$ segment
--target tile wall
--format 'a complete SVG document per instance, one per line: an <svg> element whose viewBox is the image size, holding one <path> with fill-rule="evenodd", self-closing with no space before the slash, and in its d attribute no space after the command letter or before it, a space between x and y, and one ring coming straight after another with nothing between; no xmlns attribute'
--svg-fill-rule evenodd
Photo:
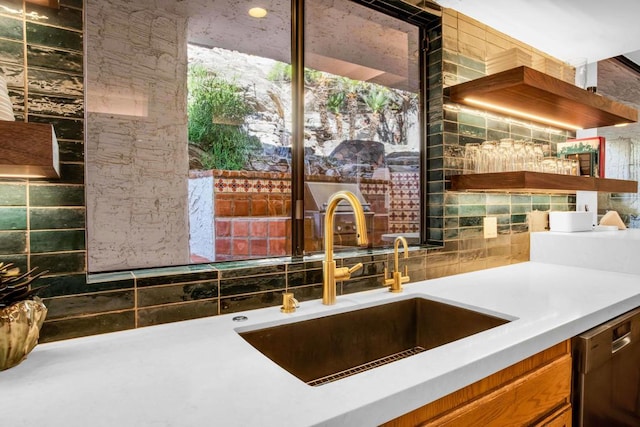
<svg viewBox="0 0 640 427"><path fill-rule="evenodd" d="M0 180L0 261L13 263L23 270L36 267L49 273L37 282L37 286L47 286L41 294L45 298L85 293L85 217L83 119L84 114L83 89L83 0L62 0L60 8L56 10L25 3L21 0L0 0L0 69L7 82L16 120L53 124L59 143L61 166L61 178L56 180ZM55 307L50 318L57 317Z"/></svg>
<svg viewBox="0 0 640 427"><path fill-rule="evenodd" d="M25 14L22 1L0 0L0 67L7 77L17 119L54 124L60 142L63 177L59 180L0 180L0 256L4 262L14 262L23 269L35 266L50 271L38 284L48 286L41 292L50 311L40 338L44 342L264 307L281 305L281 292L292 289L301 301L319 298L321 293L321 259L315 257L301 261L288 258L194 265L86 275L83 135L82 0L62 0L60 9L56 10L28 5ZM413 249L407 261L412 282L528 260L527 211L555 206L561 208L572 205L571 197L494 194L459 194L446 191L447 177L455 170L456 148L491 131L518 134L519 128L495 124L485 115L444 109L442 90L444 77L454 73L466 78L483 72L477 59L462 51L443 49L442 26L430 30L432 49L429 64L430 103L429 170L429 211L432 240L442 243L440 249ZM393 256L383 251L373 251L366 254L342 254L338 262L345 265L361 262L365 265L350 281L339 284L339 294L381 287L385 267L393 269ZM488 213L499 217L500 233L497 239L482 240L479 220Z"/></svg>
<svg viewBox="0 0 640 427"><path fill-rule="evenodd" d="M524 240L528 240L528 213L534 210L570 210L575 208L575 196L555 195L459 193L449 191L450 176L461 173L464 148L466 144L506 138L531 140L543 144L548 155L554 154L556 143L576 135L565 131L469 108L449 102L445 93L445 87L483 76L486 72L484 59L487 55L514 47L524 49L535 57L546 57L543 53L535 50L451 9L444 9L442 24L430 30L429 81L428 178L428 212L430 241L443 245L447 249L459 252L464 265L461 272L510 263L509 256L520 259L524 249L520 246ZM483 239L482 219L486 216L497 216L499 239Z"/></svg>

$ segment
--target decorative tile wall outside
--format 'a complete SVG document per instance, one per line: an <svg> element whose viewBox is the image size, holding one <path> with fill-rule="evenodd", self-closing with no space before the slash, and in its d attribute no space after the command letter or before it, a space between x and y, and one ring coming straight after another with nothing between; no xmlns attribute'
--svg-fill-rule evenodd
<svg viewBox="0 0 640 427"><path fill-rule="evenodd" d="M291 194L291 184L290 180L254 179L217 178L214 183L215 191L218 193L234 193L243 192L248 193L252 192L261 193L282 193Z"/></svg>
<svg viewBox="0 0 640 427"><path fill-rule="evenodd" d="M419 227L420 209L421 205L420 200L420 174L416 172L392 172L391 177L389 220L389 229L391 233L396 233L419 232Z"/></svg>

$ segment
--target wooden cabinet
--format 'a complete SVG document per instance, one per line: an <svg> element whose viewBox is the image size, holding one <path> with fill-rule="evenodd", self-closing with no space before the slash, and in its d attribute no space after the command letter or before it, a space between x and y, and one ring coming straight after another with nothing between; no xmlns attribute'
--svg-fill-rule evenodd
<svg viewBox="0 0 640 427"><path fill-rule="evenodd" d="M552 427L571 426L571 409L570 402L571 380L571 364L570 341L565 341L466 387L384 424L390 427L424 426L429 427L455 427L482 426L486 427L527 426L547 426Z"/></svg>

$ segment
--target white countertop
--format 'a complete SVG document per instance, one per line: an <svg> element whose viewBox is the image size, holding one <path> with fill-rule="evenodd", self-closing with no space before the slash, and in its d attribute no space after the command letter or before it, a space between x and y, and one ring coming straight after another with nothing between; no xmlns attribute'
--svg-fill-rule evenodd
<svg viewBox="0 0 640 427"><path fill-rule="evenodd" d="M0 374L0 418L6 426L180 426L372 426L393 418L458 389L640 305L640 276L580 268L530 262L405 285L404 294L392 294L383 289L338 297L336 306L326 307L318 301L303 302L295 314L284 315L276 307L38 345L25 362ZM510 323L405 359L319 387L308 386L270 361L242 339L233 328L250 328L262 324L276 324L388 300L422 296L512 318ZM231 320L240 313L250 318L241 324Z"/></svg>
<svg viewBox="0 0 640 427"><path fill-rule="evenodd" d="M530 257L532 261L628 273L640 275L640 265L636 255L640 249L640 229L624 229L626 230L602 231L566 232L541 232L531 233Z"/></svg>

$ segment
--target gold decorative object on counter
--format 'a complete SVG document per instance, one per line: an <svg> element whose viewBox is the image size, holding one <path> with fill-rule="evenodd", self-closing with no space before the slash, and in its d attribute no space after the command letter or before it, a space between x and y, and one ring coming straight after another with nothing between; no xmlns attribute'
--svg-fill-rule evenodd
<svg viewBox="0 0 640 427"><path fill-rule="evenodd" d="M0 263L0 371L16 366L28 355L38 342L39 333L47 313L47 308L38 297L34 296L35 291L31 289L31 283L36 279L46 273L46 270L31 277L35 268L21 275L18 268L12 268L11 264Z"/></svg>
<svg viewBox="0 0 640 427"><path fill-rule="evenodd" d="M404 248L404 258L408 259L408 244L404 236L399 236L395 238L394 247L394 271L389 279L387 279L387 272L388 270L385 266L384 273L384 282L385 286L390 286L390 292L397 293L402 292L402 283L407 283L410 279L408 272L408 266L404 265L404 276L399 270L399 243L402 243Z"/></svg>
<svg viewBox="0 0 640 427"><path fill-rule="evenodd" d="M283 304L281 307L281 311L284 313L294 313L299 305L298 300L294 298L294 294L290 292L285 292L287 293L283 293Z"/></svg>
<svg viewBox="0 0 640 427"><path fill-rule="evenodd" d="M40 329L43 323L47 313L47 309L43 303L37 298L36 299L21 301L10 306L0 309L0 370L4 370L17 365L31 352L36 345L38 341Z"/></svg>

